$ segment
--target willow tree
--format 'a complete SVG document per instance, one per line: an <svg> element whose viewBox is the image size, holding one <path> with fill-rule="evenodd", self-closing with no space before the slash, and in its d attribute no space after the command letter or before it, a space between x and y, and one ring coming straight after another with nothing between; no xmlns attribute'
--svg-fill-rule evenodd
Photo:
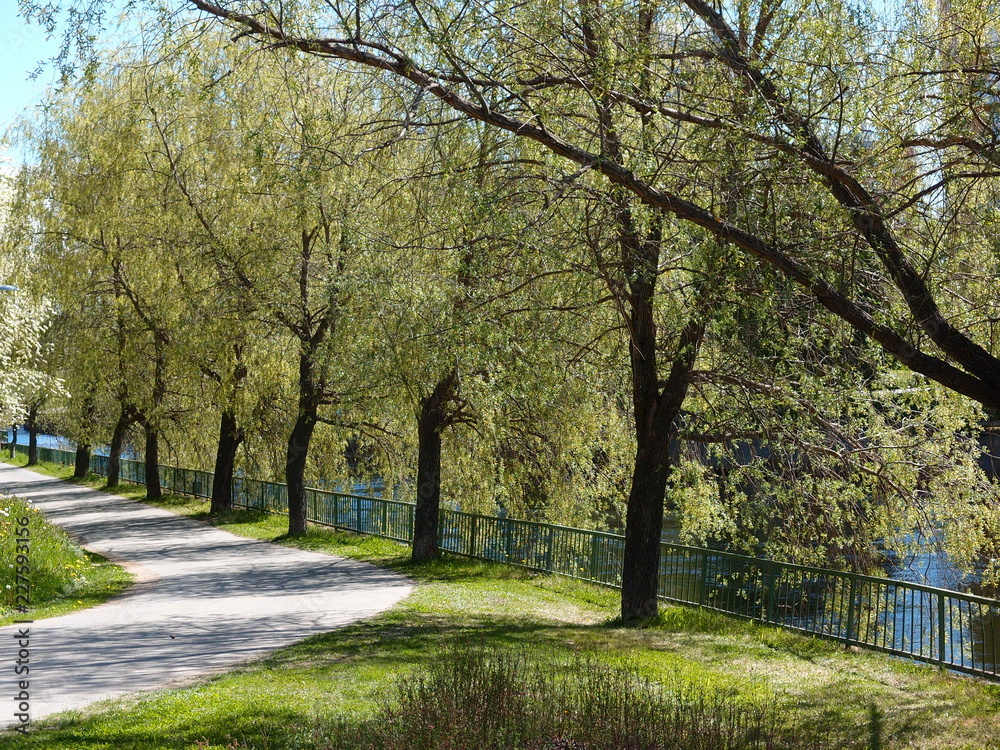
<svg viewBox="0 0 1000 750"><path fill-rule="evenodd" d="M281 382L289 372L283 336L274 337L276 321L260 310L261 295L248 293L248 277L233 272L244 241L264 219L254 212L259 194L251 183L260 168L282 169L260 157L248 171L239 171L249 155L227 137L227 126L261 101L245 95L253 91L259 98L267 87L245 88L247 71L241 71L220 85L215 79L225 65L235 65L212 35L203 38L196 54L185 48L183 40L149 45L129 63L137 70L131 91L134 111L149 140L144 157L149 169L162 179L175 234L175 263L179 270L175 294L184 301L186 323L176 351L196 378L191 399L200 408L207 398L218 415L210 509L215 513L231 509L238 450L248 436L261 431L284 398ZM273 108L267 114L279 119L289 113Z"/></svg>
<svg viewBox="0 0 1000 750"><path fill-rule="evenodd" d="M304 534L306 527L306 476L310 444L317 425L326 422L345 429L351 424L351 401L367 398L365 352L375 345L370 333L374 321L364 308L371 284L367 259L379 249L372 230L378 223L380 176L378 142L365 130L376 117L366 115L349 78L341 79L310 61L283 59L266 68L239 67L218 48L212 53L206 50L200 64L181 59L182 74L161 68L165 81L149 78L150 100L142 107L159 141L151 159L170 182L170 194L183 208L202 262L213 269L224 311L246 324L242 329L233 328L235 348L228 361L229 389L239 390L246 363L241 358L255 337L273 338L291 351L294 393L289 419L284 472L289 501L289 534ZM332 92L347 117L334 116L327 107ZM227 418L236 416L224 410L220 436L225 438Z"/></svg>
<svg viewBox="0 0 1000 750"><path fill-rule="evenodd" d="M183 315L183 300L173 293L180 267L171 262L171 229L161 179L144 167L144 143L149 142L130 110L127 77L110 76L104 83L65 91L50 103L49 120L34 136L39 162L25 170L34 175L39 250L50 264L63 270L50 275L67 282L65 312L96 313L97 328L81 326L80 333L97 333L90 341L90 355L97 357L102 347L112 370L119 407L111 437L113 466L109 467L109 483L116 483L117 458L127 427L137 423L143 429L147 494L152 500L161 496L158 465L162 432L178 406L171 399L178 375L172 350ZM93 304L80 306L75 294L83 294ZM65 272L71 266L75 279Z"/></svg>
<svg viewBox="0 0 1000 750"><path fill-rule="evenodd" d="M386 401L411 424L404 432L415 432L416 454L415 478L416 494L412 555L415 561L438 557L439 513L443 488L456 487L447 475L454 474L465 441L482 442L481 422L493 420L511 364L512 347L503 343L510 326L496 312L511 309L518 299L517 289L532 282L524 274L524 256L533 244L527 232L541 202L522 169L523 159L509 139L463 124L406 136L403 122L396 126L406 140L396 148L397 188L393 190L393 227L385 232L387 246L393 248L381 258L387 263L383 290L373 302L383 327L385 369L383 376L391 394ZM472 424L475 429L463 440L454 427ZM443 460L442 447L449 431L451 460ZM466 508L471 499L455 497ZM472 398L474 392L485 398Z"/></svg>
<svg viewBox="0 0 1000 750"><path fill-rule="evenodd" d="M49 335L52 347L51 366L64 385L64 392L46 403L46 422L55 433L71 440L75 445L74 478L83 478L90 472L92 451L108 439L107 431L117 415L115 393L104 371L108 359L97 355L95 344L101 337L102 317L105 312L79 280L78 268L74 273L62 263L49 264L39 274L39 281L52 296L55 313ZM70 275L76 277L72 283L67 279Z"/></svg>

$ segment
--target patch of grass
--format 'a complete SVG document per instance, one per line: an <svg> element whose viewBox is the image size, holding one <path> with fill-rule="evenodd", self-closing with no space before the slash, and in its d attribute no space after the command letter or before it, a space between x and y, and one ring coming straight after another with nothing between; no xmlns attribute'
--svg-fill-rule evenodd
<svg viewBox="0 0 1000 750"><path fill-rule="evenodd" d="M83 550L62 530L48 523L41 512L19 498L0 496L0 549L4 550L0 563L0 625L8 624L17 619L43 619L99 604L122 592L131 584L132 576L100 555ZM18 585L26 582L29 587L29 605L25 611L17 607L24 602L16 597L25 590ZM27 519L27 545L19 540L23 519Z"/></svg>
<svg viewBox="0 0 1000 750"><path fill-rule="evenodd" d="M185 500L174 508L246 536L371 561L398 571L421 583L409 598L377 617L294 644L248 666L184 689L154 692L41 721L28 737L0 735L0 748L167 750L197 748L312 749L331 748L327 729L342 720L354 725L376 717L394 685L404 685L441 662L456 644L465 643L567 664L578 658L614 668L627 663L638 677L669 685L694 685L708 694L725 694L750 707L770 707L789 719L775 738L775 747L870 748L945 750L1000 748L1000 686L956 676L940 670L701 610L668 606L645 628L624 628L617 624L618 592L570 579L450 556L431 563L412 564L405 545L313 526L305 537L286 538L287 518L244 511L209 516L204 502Z"/></svg>
<svg viewBox="0 0 1000 750"><path fill-rule="evenodd" d="M610 666L585 657L572 660L543 659L521 650L502 650L466 646L449 649L442 658L391 691L375 717L362 722L340 721L314 733L314 741L345 750L439 750L443 748L475 748L479 750L761 750L776 747L779 720L774 705L744 701L726 692L713 691L676 679L669 683L649 681L629 664Z"/></svg>
<svg viewBox="0 0 1000 750"><path fill-rule="evenodd" d="M31 471L62 479L71 479L73 472L73 467L51 462L40 462L33 466L29 467ZM6 464L21 467L27 466L27 457L21 453L17 453L11 458L9 452L5 451L0 454L0 461Z"/></svg>
<svg viewBox="0 0 1000 750"><path fill-rule="evenodd" d="M0 617L0 626L11 624L16 619L29 618L35 620L55 617L102 604L128 590L134 579L132 575L122 568L99 554L84 550L85 567L83 568L86 580L77 584L71 591L48 602L34 605L29 610L26 615L11 615Z"/></svg>

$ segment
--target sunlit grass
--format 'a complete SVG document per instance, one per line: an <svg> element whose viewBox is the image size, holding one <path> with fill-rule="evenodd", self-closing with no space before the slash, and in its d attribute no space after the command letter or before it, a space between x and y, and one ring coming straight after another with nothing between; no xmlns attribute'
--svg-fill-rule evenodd
<svg viewBox="0 0 1000 750"><path fill-rule="evenodd" d="M48 523L42 513L23 500L14 497L0 496L0 584L0 625L8 624L17 619L40 619L59 615L101 603L125 590L133 579L126 571L97 554L83 550L62 530ZM27 594L27 606L22 610L25 599L18 599L18 594ZM26 527L21 520L26 520L27 535L21 530Z"/></svg>

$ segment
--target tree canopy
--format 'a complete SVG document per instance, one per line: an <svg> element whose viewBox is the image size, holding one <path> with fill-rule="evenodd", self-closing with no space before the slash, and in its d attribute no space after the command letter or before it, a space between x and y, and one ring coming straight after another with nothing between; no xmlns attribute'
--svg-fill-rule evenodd
<svg viewBox="0 0 1000 750"><path fill-rule="evenodd" d="M63 64L82 59L82 77L53 98L46 126L28 134L39 160L25 169L26 235L53 263L46 282L80 348L60 359L81 415L101 415L113 443L136 424L144 431L146 459L207 429L206 409L219 420L216 474L234 471L237 452L289 485L291 534L305 530L305 483L310 476L347 481L378 473L418 499L414 557L435 555L440 502L604 525L624 531L623 616L653 614L663 513L675 513L687 538L808 561L864 568L877 564L876 544L949 530L952 551L968 566L995 557L997 489L978 468L978 433L984 417L1000 412L996 212L995 21L990 9L964 3L867 10L840 2L613 2L464 3L415 0L394 6L361 3L179 0L147 3L140 48L91 57L103 2L64 6L72 21ZM29 17L55 24L58 5L21 2ZM93 375L97 357L114 364L114 377Z"/></svg>

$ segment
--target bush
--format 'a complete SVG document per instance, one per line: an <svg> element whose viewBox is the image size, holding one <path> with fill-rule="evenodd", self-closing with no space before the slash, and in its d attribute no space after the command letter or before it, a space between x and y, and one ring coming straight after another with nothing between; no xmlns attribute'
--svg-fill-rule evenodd
<svg viewBox="0 0 1000 750"><path fill-rule="evenodd" d="M473 649L452 649L425 672L402 681L380 706L377 717L358 724L343 722L325 730L319 746L344 750L752 750L776 747L778 722L772 710L745 700L729 692L699 688L680 681L670 685L651 682L629 667L610 667L586 660L569 663L529 657L525 652Z"/></svg>
<svg viewBox="0 0 1000 750"><path fill-rule="evenodd" d="M17 543L18 519L27 518L30 544L27 559L29 569L27 577L30 585L30 605L34 607L70 594L80 585L86 582L85 574L88 564L84 553L65 532L47 522L42 513L23 500L7 496L0 496L0 604L0 616L7 616L15 610L17 589Z"/></svg>

